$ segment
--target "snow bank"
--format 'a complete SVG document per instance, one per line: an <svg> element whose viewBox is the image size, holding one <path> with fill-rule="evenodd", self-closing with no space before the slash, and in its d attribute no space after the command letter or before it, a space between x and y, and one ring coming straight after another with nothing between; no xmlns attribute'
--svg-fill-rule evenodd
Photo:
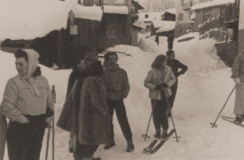
<svg viewBox="0 0 244 160"><path fill-rule="evenodd" d="M188 65L190 71L202 73L208 72L210 71L222 69L227 67L223 62L217 55L217 51L215 47L215 40L211 39L198 40L198 36L188 42L185 42L177 43L177 48L175 48L176 56L177 59L181 59L183 63Z"/></svg>
<svg viewBox="0 0 244 160"><path fill-rule="evenodd" d="M128 14L129 11L127 6L114 6L104 5L104 13L108 13L119 14Z"/></svg>
<svg viewBox="0 0 244 160"><path fill-rule="evenodd" d="M142 38L139 40L138 47L142 50L148 52L155 52L155 49L157 45L156 42L150 39L146 38Z"/></svg>
<svg viewBox="0 0 244 160"><path fill-rule="evenodd" d="M62 28L66 28L67 24L68 14L67 7L66 3L61 1L55 0L23 0L19 1L13 0L1 0L0 11L0 40L3 40L7 38L14 39L33 39L37 37L41 37L45 35L54 30L58 30Z"/></svg>
<svg viewBox="0 0 244 160"><path fill-rule="evenodd" d="M164 21L163 20L164 24L161 28L160 26L160 30L159 28L156 32L157 33L167 32L175 29L175 24L177 24L173 21Z"/></svg>
<svg viewBox="0 0 244 160"><path fill-rule="evenodd" d="M224 5L230 3L235 3L235 0L212 0L214 1L210 1L205 3L200 3L196 5L193 5L191 8L192 11L197 10L205 8L212 7L220 5Z"/></svg>

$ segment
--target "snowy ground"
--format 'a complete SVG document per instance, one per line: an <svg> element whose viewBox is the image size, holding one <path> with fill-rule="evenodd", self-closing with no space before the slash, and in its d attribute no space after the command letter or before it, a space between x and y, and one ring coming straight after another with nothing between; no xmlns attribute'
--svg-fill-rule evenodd
<svg viewBox="0 0 244 160"><path fill-rule="evenodd" d="M128 117L133 134L133 139L135 146L135 151L131 153L125 152L126 147L126 143L116 119L114 122L115 126L115 138L116 146L107 151L103 150L102 144L94 156L100 157L104 160L193 160L198 159L205 160L242 160L244 156L243 147L244 129L225 121L220 118L217 123L218 128L211 128L210 122L213 122L222 107L234 85L230 76L232 71L222 63L216 55L216 51L214 47L214 41L210 39L198 41L198 37L189 41L178 43L176 38L174 45L174 49L176 53L176 58L189 67L189 70L179 78L179 86L173 111L174 119L178 135L180 138L178 144L174 138L170 138L158 152L152 155L146 155L142 153L143 148L149 144L152 138L146 141L140 136L145 132L150 114L151 110L150 103L148 96L148 90L143 86L143 82L150 68L151 63L158 54L165 54L166 50L167 42L166 38L160 38L160 45L155 47L151 52L145 52L136 47L118 45L112 50L123 50L131 53L131 57L124 54L119 54L119 65L128 72L131 89L129 96L125 101ZM55 120L57 120L63 105L65 97L67 84L67 80L71 70L61 70L55 71L42 66L43 75L49 79L50 85L56 84L57 99ZM0 52L0 71L2 74L0 84L0 94L1 96L7 80L16 74L13 55ZM56 151L56 160L62 160L73 159L72 154L68 153L68 133L56 127L55 129ZM234 95L233 93L222 114L228 116L233 116ZM43 148L40 159L44 159L46 143L46 139L44 139ZM154 135L154 128L152 122L149 131L149 135ZM169 120L170 130L173 124ZM4 159L7 160L7 154Z"/></svg>

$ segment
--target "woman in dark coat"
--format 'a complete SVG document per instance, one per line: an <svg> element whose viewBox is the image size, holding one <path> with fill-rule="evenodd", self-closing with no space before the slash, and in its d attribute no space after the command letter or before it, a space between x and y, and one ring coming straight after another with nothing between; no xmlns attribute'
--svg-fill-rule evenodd
<svg viewBox="0 0 244 160"><path fill-rule="evenodd" d="M86 67L85 62L83 59L81 59L75 63L72 69L73 69L73 70L70 75L69 77L67 90L66 97L67 98L69 93L71 90L75 81L79 76L79 73Z"/></svg>
<svg viewBox="0 0 244 160"><path fill-rule="evenodd" d="M90 69L90 75L83 81L81 91L80 102L79 106L78 127L78 145L76 151L76 159L79 160L83 159L84 160L89 160L96 159L92 157L95 152L100 144L107 144L109 140L109 123L108 108L106 104L105 89L103 85L102 75L103 73L103 68L100 61L96 61L91 64Z"/></svg>

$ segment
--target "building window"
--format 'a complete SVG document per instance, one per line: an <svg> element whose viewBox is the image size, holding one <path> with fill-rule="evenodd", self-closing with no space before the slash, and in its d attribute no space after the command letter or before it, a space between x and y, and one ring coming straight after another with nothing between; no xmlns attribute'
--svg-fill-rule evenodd
<svg viewBox="0 0 244 160"><path fill-rule="evenodd" d="M183 19L183 13L180 13L179 16L179 21L182 21Z"/></svg>
<svg viewBox="0 0 244 160"><path fill-rule="evenodd" d="M145 14L145 18L148 18L150 16L147 14Z"/></svg>
<svg viewBox="0 0 244 160"><path fill-rule="evenodd" d="M104 4L107 5L125 5L125 0L104 0Z"/></svg>

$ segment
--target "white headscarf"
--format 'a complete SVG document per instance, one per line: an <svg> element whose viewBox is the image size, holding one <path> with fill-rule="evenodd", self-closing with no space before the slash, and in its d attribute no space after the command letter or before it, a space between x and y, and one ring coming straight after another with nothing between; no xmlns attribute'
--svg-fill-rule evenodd
<svg viewBox="0 0 244 160"><path fill-rule="evenodd" d="M31 49L22 49L27 53L28 59L28 69L27 76L26 74L23 78L29 83L25 83L31 91L33 95L39 96L40 94L37 86L36 85L32 75L36 69L38 65L38 62L39 54L35 51Z"/></svg>

